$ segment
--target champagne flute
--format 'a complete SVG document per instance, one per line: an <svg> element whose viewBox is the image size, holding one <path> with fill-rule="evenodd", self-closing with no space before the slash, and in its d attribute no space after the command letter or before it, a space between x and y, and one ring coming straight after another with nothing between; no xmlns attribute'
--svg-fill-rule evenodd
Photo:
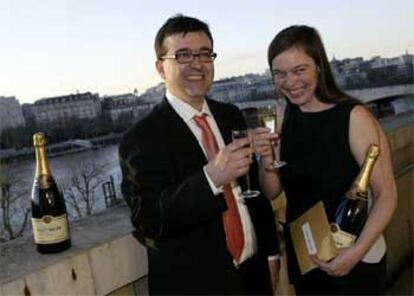
<svg viewBox="0 0 414 296"><path fill-rule="evenodd" d="M275 104L270 104L265 107L260 109L259 115L262 126L269 128L271 133L277 132L280 136L281 132L281 129L283 121L283 118L286 106L286 102L282 99L277 99ZM275 142L272 140L272 148L274 160L268 168L269 169L277 169L282 167L288 163L280 160L280 145L276 146Z"/></svg>
<svg viewBox="0 0 414 296"><path fill-rule="evenodd" d="M251 188L249 172L247 172L245 176L246 180L246 190L242 191L241 195L242 195L243 198L252 198L257 197L260 193L260 191L256 190L251 190ZM251 145L250 136L248 130L233 130L232 133L232 139L234 140L248 137L249 139L249 146Z"/></svg>

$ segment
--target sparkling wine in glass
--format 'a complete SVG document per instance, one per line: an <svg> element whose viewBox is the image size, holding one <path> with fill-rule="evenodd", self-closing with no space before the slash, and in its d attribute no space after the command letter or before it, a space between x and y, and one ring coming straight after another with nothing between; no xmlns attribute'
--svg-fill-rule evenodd
<svg viewBox="0 0 414 296"><path fill-rule="evenodd" d="M275 100L278 102L275 104L270 104L260 109L260 117L261 125L270 129L270 132L273 133L278 132L280 136L281 130L281 126L283 121L283 117L285 109L285 104L279 100ZM280 152L279 146L276 146L276 142L272 141L272 148L274 160L270 165L268 169L277 169L282 167L287 164L285 161L281 161L279 156Z"/></svg>
<svg viewBox="0 0 414 296"><path fill-rule="evenodd" d="M243 198L253 198L258 196L259 194L260 196L260 191L256 190L251 190L250 177L248 172L245 176L246 180L246 190L242 191L241 195L242 195ZM232 133L232 138L233 140L238 139L249 137L250 139L250 136L248 130L233 130ZM249 141L250 144L248 145L251 145L251 141Z"/></svg>

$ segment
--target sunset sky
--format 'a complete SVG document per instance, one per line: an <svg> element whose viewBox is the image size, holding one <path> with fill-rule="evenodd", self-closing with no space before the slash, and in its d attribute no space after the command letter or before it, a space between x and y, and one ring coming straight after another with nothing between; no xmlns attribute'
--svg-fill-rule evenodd
<svg viewBox="0 0 414 296"><path fill-rule="evenodd" d="M208 23L215 39L215 51L219 54L216 63L216 79L248 73L263 73L266 68L266 49L273 36L281 29L294 24L305 24L316 27L320 32L326 46L329 58L361 57L368 59L374 56L393 57L409 52L414 55L414 1L405 0L346 0L280 1L276 0L234 1L193 1L87 0L0 0L0 96L15 96L21 103L32 102L41 98L89 91L109 95L131 92L136 88L141 94L146 89L161 82L154 66L155 56L153 48L153 40L158 29L169 16L179 13L196 17Z"/></svg>

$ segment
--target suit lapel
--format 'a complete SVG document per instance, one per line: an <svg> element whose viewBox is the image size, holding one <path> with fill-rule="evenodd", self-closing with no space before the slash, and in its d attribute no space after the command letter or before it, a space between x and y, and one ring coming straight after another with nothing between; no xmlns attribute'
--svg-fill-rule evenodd
<svg viewBox="0 0 414 296"><path fill-rule="evenodd" d="M172 147L171 153L177 155L176 159L187 159L190 157L197 160L197 167L202 163L206 163L206 159L204 154L196 138L187 125L182 119L175 111L165 98L160 104L159 107L159 112L161 116L162 124L164 124L164 128L165 132L162 136L166 139L168 147Z"/></svg>
<svg viewBox="0 0 414 296"><path fill-rule="evenodd" d="M222 109L218 108L217 107L212 101L208 100L207 102L219 129L223 139L223 140L226 146L227 145L232 141L231 136L232 125L231 124L231 120L228 119L229 114L224 114Z"/></svg>
<svg viewBox="0 0 414 296"><path fill-rule="evenodd" d="M191 156L192 161L196 160L197 165L204 164L207 162L205 155L196 138L187 125L175 111L169 103L165 97L162 102L158 106L158 112L160 116L160 124L164 124L165 133L161 136L166 139L168 146L166 147L174 147L172 153L176 153L177 159L184 159L189 161ZM213 101L207 100L208 105L219 129L225 145L227 145L232 141L231 134L231 130L240 125L238 118L234 118L226 109L217 104Z"/></svg>

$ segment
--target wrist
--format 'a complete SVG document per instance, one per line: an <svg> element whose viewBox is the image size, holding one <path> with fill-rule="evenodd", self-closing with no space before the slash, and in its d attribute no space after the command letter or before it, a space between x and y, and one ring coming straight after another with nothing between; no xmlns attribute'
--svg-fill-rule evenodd
<svg viewBox="0 0 414 296"><path fill-rule="evenodd" d="M221 181L215 169L211 163L209 163L204 167L204 171L210 182L212 182L215 187L219 188L224 185Z"/></svg>
<svg viewBox="0 0 414 296"><path fill-rule="evenodd" d="M260 159L260 165L264 166L265 167L269 166L273 161L273 156L269 155L270 156L262 156Z"/></svg>
<svg viewBox="0 0 414 296"><path fill-rule="evenodd" d="M216 186L212 179L207 171L207 167L205 166L204 165L203 170L204 173L208 183L214 195L218 195L223 192L223 190L222 186L220 187Z"/></svg>
<svg viewBox="0 0 414 296"><path fill-rule="evenodd" d="M368 247L362 244L357 240L355 244L351 247L354 254L357 259L358 257L358 261L362 260L367 252L368 252L369 248L369 245Z"/></svg>

